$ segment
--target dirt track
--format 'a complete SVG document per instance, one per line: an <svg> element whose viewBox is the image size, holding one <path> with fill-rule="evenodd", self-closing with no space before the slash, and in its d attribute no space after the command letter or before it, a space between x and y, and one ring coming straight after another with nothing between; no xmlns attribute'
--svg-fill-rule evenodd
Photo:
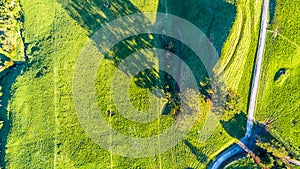
<svg viewBox="0 0 300 169"><path fill-rule="evenodd" d="M249 147L254 146L254 137L255 133L253 131L254 113L255 111L257 95L258 91L258 87L261 73L263 57L264 50L266 39L267 29L268 23L269 1L270 0L264 0L263 8L262 12L261 21L261 27L257 52L252 78L251 93L249 103L248 112L247 127L246 132L244 138L240 140L242 142ZM218 169L223 167L227 164L232 161L233 158L244 153L245 153L244 150L235 144L234 145L230 147L217 156L217 157L211 164L208 168L214 169Z"/></svg>

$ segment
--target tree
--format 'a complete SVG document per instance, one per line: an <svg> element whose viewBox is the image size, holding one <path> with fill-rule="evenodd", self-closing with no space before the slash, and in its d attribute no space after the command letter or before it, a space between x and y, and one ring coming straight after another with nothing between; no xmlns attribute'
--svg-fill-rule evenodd
<svg viewBox="0 0 300 169"><path fill-rule="evenodd" d="M284 146L280 143L277 141L273 140L269 142L262 142L258 141L257 144L257 146L263 150L260 150L260 151L264 150L267 153L260 153L261 158L264 159L269 159L267 160L263 160L263 161L268 167L273 168L287 167L289 168L290 164L288 160L285 158L288 156L288 152Z"/></svg>
<svg viewBox="0 0 300 169"><path fill-rule="evenodd" d="M238 105L240 98L238 94L231 90L226 88L224 83L216 79L211 79L207 78L204 82L200 82L200 89L201 93L205 95L205 99L208 100L212 103L213 108L213 112L219 115L223 115L225 111L236 111L239 109L239 105Z"/></svg>
<svg viewBox="0 0 300 169"><path fill-rule="evenodd" d="M267 167L272 168L292 168L290 164L291 158L293 158L293 153L287 150L287 149L284 145L270 134L270 130L272 129L271 125L277 118L276 114L271 114L263 123L257 124L256 131L255 130L256 136L256 147L258 155L262 160L262 161Z"/></svg>

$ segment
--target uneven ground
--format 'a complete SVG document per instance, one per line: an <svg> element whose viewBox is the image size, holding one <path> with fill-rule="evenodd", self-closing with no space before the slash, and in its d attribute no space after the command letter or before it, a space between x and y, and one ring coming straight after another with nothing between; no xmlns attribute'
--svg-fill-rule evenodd
<svg viewBox="0 0 300 169"><path fill-rule="evenodd" d="M26 1L21 1L25 16L25 32L30 62L26 72L17 78L12 88L12 94L7 107L11 123L6 148L5 162L1 163L8 168L122 168L171 168L176 164L176 168L202 168L234 139L242 137L245 132L246 120L246 108L250 81L258 34L261 2L256 0L240 1L236 4L219 0L212 2L208 0L198 1L194 0L170 2L168 7L170 13L183 17L196 25L208 36L221 56L220 62L216 65L215 70L224 80L226 85L241 96L241 112L226 112L218 124L210 124L212 126L217 125L217 129L206 142L199 142L199 130L203 125L206 116L210 114L208 103L202 105L205 113L186 138L175 147L168 151L156 157L137 159L126 158L110 154L91 141L84 132L77 118L72 99L72 81L76 59L84 44L88 41L89 37L103 25L121 16L137 12L156 11L164 12L165 6L161 1L146 1L132 0L131 2L115 1L111 4L111 8L105 8L102 2L94 1L85 2L77 0L60 0L56 1L48 0L42 0ZM117 113L111 121L116 129L125 134L131 134L135 136L149 136L162 131L175 121L171 115L164 116L148 125L137 124L127 121ZM114 67L116 60L107 59L100 69L96 88L99 104L104 112L109 108L115 109L109 96L107 83L101 83L103 79L111 80L110 76L116 68ZM149 86L140 86L133 82L129 91L133 99L133 105L143 110L149 109L149 99L141 96L149 93ZM131 50L137 50L142 44L138 39L144 37L135 37L127 42L131 44ZM120 48L113 51L114 55L131 53L127 46L120 44ZM204 72L199 66L199 72Z"/></svg>
<svg viewBox="0 0 300 169"><path fill-rule="evenodd" d="M37 0L33 2L21 1L25 16L26 41L28 45L28 53L31 61L26 72L18 78L12 87L14 91L7 108L11 116L11 126L6 146L5 164L7 168L111 168L171 168L175 162L178 168L202 166L208 163L210 155L221 147L231 138L221 126L211 139L217 142L199 143L198 131L203 125L205 119L200 119L186 139L167 152L153 158L132 159L111 155L90 140L84 132L77 118L72 99L72 81L74 68L77 57L83 46L88 40L88 38L104 24L120 16L140 11L156 11L165 7L156 1L141 3L140 1L132 2L114 1L109 9L105 8L102 3L94 1L87 3L72 1L47 1ZM164 129L156 127L160 124L156 121L149 125L132 124L131 129L124 120L116 111L116 116L112 119L112 123L125 134L140 136L152 135ZM148 89L137 85L133 82L130 93L138 99L132 103L142 109L146 109L149 105L147 98L142 98L140 93L149 93ZM105 113L107 108L114 108L107 96L107 83L100 83L95 87L99 89L98 96L100 105L102 105ZM114 59L105 61L106 67L99 69L99 79L109 79L109 73L114 71ZM212 32L221 34L225 37L228 32L234 16L234 5L228 4L231 8L228 26L221 33L216 30ZM174 121L171 114L160 118L160 123L169 124ZM205 13L197 13L195 6L193 15L189 16L190 20L198 14L206 18ZM218 11L225 2L220 2L220 4L216 3L213 10ZM131 53L126 46L115 52ZM204 21L199 18L198 25L208 28ZM224 133L219 140L220 132ZM146 102L138 102L140 98ZM216 25L223 25L217 21ZM133 43L133 47L138 45ZM108 71L107 67L112 67Z"/></svg>
<svg viewBox="0 0 300 169"><path fill-rule="evenodd" d="M258 120L263 121L270 117L276 120L272 125L273 129L271 131L274 136L285 144L285 145L298 154L300 153L300 120L299 122L300 114L300 107L299 103L300 97L299 91L300 55L300 27L299 22L295 22L300 15L300 9L294 7L291 3L296 4L300 4L299 0L288 1L282 0L278 0L276 3L275 13L272 17L271 24L269 28L266 48L261 82L260 86L258 107L256 117Z"/></svg>
<svg viewBox="0 0 300 169"><path fill-rule="evenodd" d="M263 63L262 75L259 86L258 103L255 115L258 121L263 122L268 119L276 120L271 125L272 128L270 132L275 139L284 144L288 151L293 152L296 158L300 158L299 133L300 135L299 118L300 114L299 101L299 65L300 54L299 23L295 22L300 15L300 11L291 4L300 4L299 0L290 1L280 0L276 1L272 0L270 4L271 9L270 14L270 24L268 30L268 34ZM251 163L248 157L237 161L228 168L234 168L238 166L241 168L247 168Z"/></svg>

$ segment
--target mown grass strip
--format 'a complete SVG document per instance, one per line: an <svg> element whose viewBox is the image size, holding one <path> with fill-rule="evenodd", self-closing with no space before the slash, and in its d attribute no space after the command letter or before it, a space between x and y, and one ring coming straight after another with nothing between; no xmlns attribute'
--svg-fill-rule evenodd
<svg viewBox="0 0 300 169"><path fill-rule="evenodd" d="M244 23L243 10L242 10L239 5L237 8L237 13L235 21L228 37L228 38L225 43L221 53L220 60L215 67L215 71L217 75L220 75L225 69L228 64L233 60L236 49L240 40L240 37Z"/></svg>

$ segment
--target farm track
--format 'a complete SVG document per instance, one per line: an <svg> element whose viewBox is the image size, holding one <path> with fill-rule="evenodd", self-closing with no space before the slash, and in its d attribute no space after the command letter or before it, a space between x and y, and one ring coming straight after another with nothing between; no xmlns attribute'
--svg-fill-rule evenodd
<svg viewBox="0 0 300 169"><path fill-rule="evenodd" d="M266 40L266 36L268 21L269 4L269 0L264 0L263 4L261 20L261 27L259 39L259 44L257 49L257 53L252 77L252 81L251 92L248 111L247 128L245 135L245 137L241 139L241 142L245 145L249 147L253 147L255 143L254 142L255 133L253 131L254 114L255 110L257 94L258 90L258 85L260 77L262 66L263 54ZM226 163L230 162L233 158L242 154L246 152L242 148L236 144L234 144L226 150L216 157L216 158L211 164L208 168L217 169L224 167Z"/></svg>
<svg viewBox="0 0 300 169"><path fill-rule="evenodd" d="M245 138L250 138L254 133L252 132L254 117L254 113L255 111L258 88L261 73L263 58L264 50L266 39L267 30L268 22L269 2L269 0L264 0L263 10L262 14L261 25L261 29L260 33L259 42L255 64L253 75L253 80L251 88L251 92L249 106L248 111L247 128L245 136Z"/></svg>

